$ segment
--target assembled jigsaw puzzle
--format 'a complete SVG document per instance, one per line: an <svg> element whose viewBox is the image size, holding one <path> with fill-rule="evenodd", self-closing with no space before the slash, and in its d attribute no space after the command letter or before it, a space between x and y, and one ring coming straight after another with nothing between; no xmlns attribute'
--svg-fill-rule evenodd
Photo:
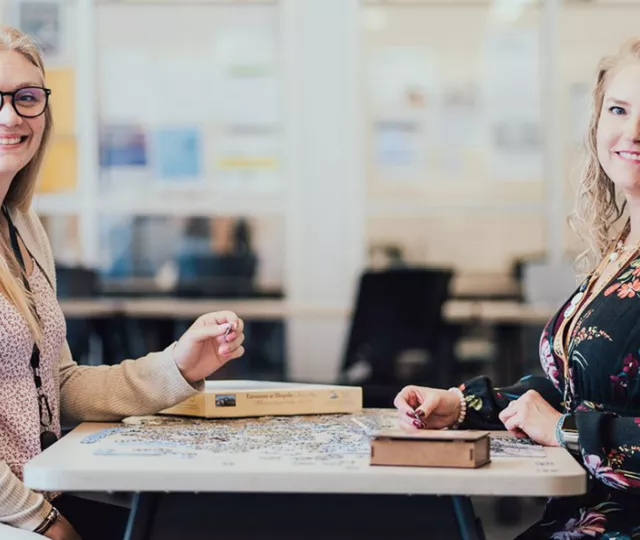
<svg viewBox="0 0 640 540"><path fill-rule="evenodd" d="M215 420L157 416L128 418L120 426L104 429L83 439L83 444L96 445L93 454L104 456L160 456L187 459L205 455L226 467L257 462L268 462L274 465L306 465L348 468L356 468L368 463L370 451L370 435L376 431L392 428L398 424L394 410L368 409L359 413ZM527 441L500 438L491 445L492 457L544 457L544 449Z"/></svg>

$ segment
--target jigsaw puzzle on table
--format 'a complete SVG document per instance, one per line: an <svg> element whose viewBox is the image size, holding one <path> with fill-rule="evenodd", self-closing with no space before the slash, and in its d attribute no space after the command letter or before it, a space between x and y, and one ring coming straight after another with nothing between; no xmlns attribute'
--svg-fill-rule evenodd
<svg viewBox="0 0 640 540"><path fill-rule="evenodd" d="M209 420L162 416L131 418L120 426L105 429L84 438L81 443L95 445L94 455L107 456L170 456L187 459L205 455L225 466L239 465L248 461L287 465L324 465L350 468L360 466L368 462L370 450L369 435L375 431L391 428L398 424L394 411L369 409L360 413L304 416L269 417L226 420ZM500 439L492 443L492 457L544 457L544 449L525 441Z"/></svg>
<svg viewBox="0 0 640 540"><path fill-rule="evenodd" d="M369 458L369 439L367 431L391 426L396 420L393 414L366 411L358 414L349 414L256 418L227 420L209 420L168 417L153 417L133 418L121 426L105 429L83 439L83 444L96 444L94 454L109 456L151 455L190 458L206 453L230 466L247 460L242 457L255 460L296 464L316 464L349 466ZM352 418L357 418L361 425L354 422Z"/></svg>

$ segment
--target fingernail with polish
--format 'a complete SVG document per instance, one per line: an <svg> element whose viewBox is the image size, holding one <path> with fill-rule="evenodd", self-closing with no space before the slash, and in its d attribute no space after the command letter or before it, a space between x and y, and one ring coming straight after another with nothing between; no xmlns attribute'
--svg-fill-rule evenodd
<svg viewBox="0 0 640 540"><path fill-rule="evenodd" d="M415 411L416 416L420 417L424 417L425 416L425 412L422 410L419 409Z"/></svg>
<svg viewBox="0 0 640 540"><path fill-rule="evenodd" d="M413 423L413 425L419 429L423 428L424 426L422 422L418 420L414 420Z"/></svg>

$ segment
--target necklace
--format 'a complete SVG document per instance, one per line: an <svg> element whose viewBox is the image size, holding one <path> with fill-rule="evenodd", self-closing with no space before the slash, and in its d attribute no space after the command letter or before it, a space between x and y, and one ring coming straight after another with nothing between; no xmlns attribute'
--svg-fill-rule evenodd
<svg viewBox="0 0 640 540"><path fill-rule="evenodd" d="M596 269L582 284L563 313L563 318L553 340L553 352L564 362L564 399L566 411L571 411L571 398L569 394L570 378L569 351L571 340L571 336L580 318L590 304L609 283L613 279L617 276L623 267L630 263L632 259L640 249L640 242L630 246L625 246L625 241L630 231L630 222L628 221L616 240L612 244Z"/></svg>
<svg viewBox="0 0 640 540"><path fill-rule="evenodd" d="M608 258L609 262L615 262L620 258L621 254L626 252L633 251L638 251L638 244L640 244L640 240L635 246L629 246L625 245L621 239L616 245L612 252L610 254Z"/></svg>

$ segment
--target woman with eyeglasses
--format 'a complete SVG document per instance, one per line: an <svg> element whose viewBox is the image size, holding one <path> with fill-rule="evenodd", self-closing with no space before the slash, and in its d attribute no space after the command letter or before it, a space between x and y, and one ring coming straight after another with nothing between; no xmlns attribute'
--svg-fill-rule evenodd
<svg viewBox="0 0 640 540"><path fill-rule="evenodd" d="M36 181L53 128L50 99L55 100L45 83L45 72L39 49L33 41L16 29L0 26L0 417L0 523L58 540L123 538L127 512L123 509L61 495L36 493L25 486L21 479L24 464L60 437L61 416L68 422L91 421L116 421L126 416L152 414L185 400L202 389L204 379L227 362L243 355L244 323L235 313L224 311L203 315L173 344L165 350L114 366L80 367L72 360L65 336L65 320L56 298L54 261L46 234L35 212L30 208Z"/></svg>

